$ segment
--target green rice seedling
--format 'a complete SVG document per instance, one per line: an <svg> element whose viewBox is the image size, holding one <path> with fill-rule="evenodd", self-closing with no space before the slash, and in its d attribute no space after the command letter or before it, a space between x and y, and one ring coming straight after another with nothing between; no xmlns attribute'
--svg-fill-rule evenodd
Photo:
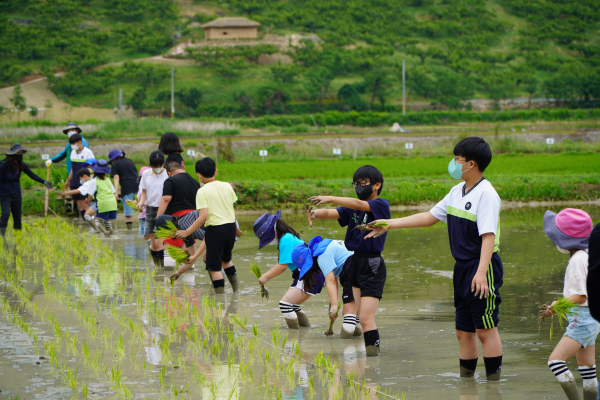
<svg viewBox="0 0 600 400"><path fill-rule="evenodd" d="M253 324L252 328L253 332L254 337L255 336L258 336L259 332L258 326L257 324Z"/></svg>
<svg viewBox="0 0 600 400"><path fill-rule="evenodd" d="M167 367L166 365L162 367L159 373L159 380L161 387L164 387L165 385L165 376Z"/></svg>
<svg viewBox="0 0 600 400"><path fill-rule="evenodd" d="M568 320L568 316L574 315L578 314L571 309L576 305L564 297L560 297L557 301L550 309L552 312L550 334L550 340L552 339L553 331L553 318L555 313L557 315L559 324L562 330L564 329L563 322ZM538 320L539 330L543 325L546 318L546 312L549 306L549 305L544 304L539 307Z"/></svg>
<svg viewBox="0 0 600 400"><path fill-rule="evenodd" d="M259 280L262 276L262 273L260 267L255 263L251 263L250 266L252 272ZM259 283L261 287L261 298L265 298L265 296L268 301L269 297L269 293L262 283Z"/></svg>
<svg viewBox="0 0 600 400"><path fill-rule="evenodd" d="M333 320L330 321L329 329L325 332L325 336L332 336L334 333L332 329L333 325L335 321ZM338 314L342 304L340 301L338 304L338 312L336 312L335 316L337 319Z"/></svg>
<svg viewBox="0 0 600 400"><path fill-rule="evenodd" d="M170 257L174 259L178 265L181 264L185 264L189 263L189 259L190 255L188 251L185 250L178 247L172 246L166 246L166 249Z"/></svg>
<svg viewBox="0 0 600 400"><path fill-rule="evenodd" d="M83 399L87 399L88 393L87 383L83 382L82 385L82 395Z"/></svg>
<svg viewBox="0 0 600 400"><path fill-rule="evenodd" d="M176 226L170 221L167 221L166 226L167 227L161 227L157 228L155 235L156 239L165 239L174 238L175 234L178 230Z"/></svg>
<svg viewBox="0 0 600 400"><path fill-rule="evenodd" d="M126 200L126 204L133 209L139 211L141 211L137 204L137 202L133 200L128 200L130 199Z"/></svg>

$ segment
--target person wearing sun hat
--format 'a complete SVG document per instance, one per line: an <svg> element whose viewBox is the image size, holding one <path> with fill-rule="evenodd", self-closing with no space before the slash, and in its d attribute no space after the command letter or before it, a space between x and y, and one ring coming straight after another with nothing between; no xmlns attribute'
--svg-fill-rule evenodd
<svg viewBox="0 0 600 400"><path fill-rule="evenodd" d="M595 341L600 331L600 323L591 316L588 305L588 293L586 284L589 259L588 255L589 239L593 225L591 217L584 211L579 209L568 208L556 213L547 210L543 220L544 230L559 252L570 256L566 270L563 291L563 296L571 302L575 304L571 310L572 314L568 316L568 325L563 337L559 342L548 359L548 365L558 380L569 400L580 399L578 389L573 375L566 365L570 358L576 354L578 369L583 380L583 400L595 400L598 395L598 388L595 361ZM552 307L558 302L554 301L547 309L546 316L551 316L554 312Z"/></svg>
<svg viewBox="0 0 600 400"><path fill-rule="evenodd" d="M344 317L340 339L349 339L354 336L360 336L363 328L356 322L357 308L352 292L352 286L345 275L351 264L354 252L347 250L343 241L324 239L320 236L315 236L307 245L299 244L292 251L293 264L299 269L299 278L304 281L305 286L312 287L323 284L320 275L322 273L329 298L329 317L333 322L337 317L338 311L338 289L341 283L342 289L343 313ZM379 354L379 350L377 346L366 345L366 356L375 356Z"/></svg>
<svg viewBox="0 0 600 400"><path fill-rule="evenodd" d="M322 289L324 281L323 275L319 273L319 283L311 287L305 286L304 282L299 276L300 270L292 263L292 251L296 246L304 243L295 229L282 220L282 215L279 209L275 214L267 213L263 214L255 221L253 228L255 235L259 240L259 250L272 243L277 245L278 252L277 263L259 278L259 282L264 285L270 280L280 275L289 269L293 280L291 286L280 300L279 305L281 311L289 328L294 329L311 326L309 319L300 306L312 296L318 295Z"/></svg>
<svg viewBox="0 0 600 400"><path fill-rule="evenodd" d="M107 161L103 159L99 159L91 168L95 175L96 189L95 198L98 209L96 216L97 225L101 231L102 229L100 221L102 221L105 229L112 235L114 234L111 221L117 219L117 192L113 185L111 180L106 178L109 173L110 175L110 168Z"/></svg>
<svg viewBox="0 0 600 400"><path fill-rule="evenodd" d="M15 230L20 230L22 226L21 220L22 208L22 202L20 178L23 172L33 180L43 184L49 189L53 189L52 184L33 173L29 167L23 161L23 156L26 151L19 142L11 145L9 152L5 153L6 158L0 161L0 202L1 206L0 229L0 235L4 236L8 223L9 218L12 212L13 218L13 226Z"/></svg>
<svg viewBox="0 0 600 400"><path fill-rule="evenodd" d="M58 163L66 158L67 168L67 173L68 175L71 171L72 166L71 161L71 153L72 149L70 143L67 143L64 149L59 153L46 161L46 167L50 167L54 163ZM82 130L78 127L76 123L70 121L62 132L69 138L76 134L81 134ZM89 148L89 144L86 139L81 136L82 140L82 145L87 148Z"/></svg>
<svg viewBox="0 0 600 400"><path fill-rule="evenodd" d="M127 200L135 201L135 195L138 191L139 185L137 180L138 176L138 172L134 162L131 160L125 157L125 152L118 149L113 149L108 153L109 163L111 166L111 176L113 179L115 188L121 187L121 199L123 207L127 229L131 231L132 227L134 209L127 204Z"/></svg>

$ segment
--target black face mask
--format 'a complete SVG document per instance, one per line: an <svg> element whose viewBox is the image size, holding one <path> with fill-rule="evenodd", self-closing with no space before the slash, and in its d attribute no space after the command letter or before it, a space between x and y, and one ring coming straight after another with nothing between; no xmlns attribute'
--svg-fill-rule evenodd
<svg viewBox="0 0 600 400"><path fill-rule="evenodd" d="M20 155L14 155L15 159L20 162L23 160L23 156L22 154Z"/></svg>
<svg viewBox="0 0 600 400"><path fill-rule="evenodd" d="M358 199L362 200L363 201L367 200L372 194L373 193L373 189L372 185L366 185L364 186L357 186L355 189Z"/></svg>

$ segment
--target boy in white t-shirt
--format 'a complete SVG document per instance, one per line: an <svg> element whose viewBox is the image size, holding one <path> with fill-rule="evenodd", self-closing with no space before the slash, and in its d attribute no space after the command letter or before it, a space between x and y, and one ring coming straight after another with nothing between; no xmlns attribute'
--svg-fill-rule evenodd
<svg viewBox="0 0 600 400"><path fill-rule="evenodd" d="M149 159L149 164L152 169L147 170L142 174L139 186L141 190L141 195L137 204L139 210L146 204L145 234L144 236L145 240L151 240L151 247L150 252L154 262L155 266L164 267L164 247L161 239L155 239L155 225L158 211L163 192L164 182L168 179L168 175L164 167L165 161L164 154L160 151L156 150L151 153Z"/></svg>
<svg viewBox="0 0 600 400"><path fill-rule="evenodd" d="M544 216L544 230L560 252L571 255L566 269L563 291L563 296L576 305L570 310L573 314L568 316L568 325L563 337L557 345L548 359L548 365L560 383L568 399L573 400L580 399L578 390L573 375L565 364L572 356L576 355L579 372L583 380L583 400L595 400L598 395L595 360L595 341L600 331L600 323L591 316L588 306L588 293L586 284L588 272L588 254L589 238L593 227L592 218L583 210L567 208L556 214L547 210ZM556 304L555 300L547 309L546 316L550 317L554 312L551 308Z"/></svg>
<svg viewBox="0 0 600 400"><path fill-rule="evenodd" d="M79 188L80 184L79 179L72 179L78 176L78 171L86 165L87 160L95 158L93 153L90 149L83 146L82 142L82 138L78 133L69 137L69 142L71 146L71 151L70 158L72 167L65 184L65 191L68 187L71 191ZM84 218L85 212L87 208L86 199L80 194L75 193L71 196L77 203L82 218Z"/></svg>
<svg viewBox="0 0 600 400"><path fill-rule="evenodd" d="M469 137L457 143L454 149L454 158L449 162L448 171L452 178L465 181L452 188L448 195L428 212L418 214L403 218L387 220L389 226L382 228L369 228L374 231L364 238L370 238L385 232L389 229L408 228L431 226L440 221L447 223L451 252L456 262L453 275L456 335L459 342L460 377L473 377L478 361L478 338L482 344L487 381L498 381L501 375L502 353L502 345L498 331L500 298L499 289L502 285L503 273L502 262L498 254L500 229L499 224L500 198L491 184L484 178L483 173L493 159L489 145L480 137Z"/></svg>

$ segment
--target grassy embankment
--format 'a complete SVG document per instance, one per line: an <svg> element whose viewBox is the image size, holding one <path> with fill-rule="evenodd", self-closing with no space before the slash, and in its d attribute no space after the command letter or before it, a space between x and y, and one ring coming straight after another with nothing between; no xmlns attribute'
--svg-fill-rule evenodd
<svg viewBox="0 0 600 400"><path fill-rule="evenodd" d="M457 182L447 175L447 165L451 158L451 153L443 156L415 157L369 158L334 160L278 161L259 162L219 163L219 179L234 183L240 200L238 204L239 209L286 208L300 208L310 195L354 196L351 184L353 172L361 165L370 164L379 168L384 175L385 183L382 197L388 199L392 205L405 205L439 201ZM504 154L495 156L485 175L494 186L503 200L526 201L571 200L590 200L600 198L600 157L595 153L566 153L562 154ZM25 193L24 213L38 213L43 211L43 191ZM53 181L59 181L65 170L53 169ZM194 167L189 161L185 168L195 177ZM24 187L32 187L31 180L23 178ZM43 173L44 169L36 169L36 173Z"/></svg>

